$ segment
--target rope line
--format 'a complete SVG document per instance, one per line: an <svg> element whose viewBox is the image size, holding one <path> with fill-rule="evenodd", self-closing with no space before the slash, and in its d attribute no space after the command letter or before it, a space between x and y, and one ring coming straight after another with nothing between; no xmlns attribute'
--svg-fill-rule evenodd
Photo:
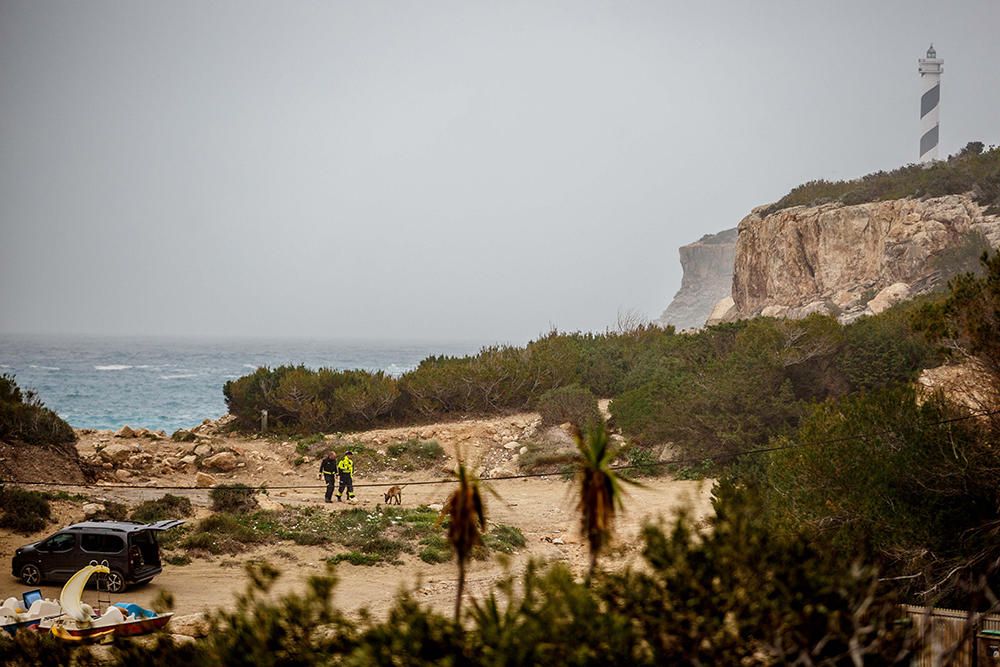
<svg viewBox="0 0 1000 667"><path fill-rule="evenodd" d="M885 428L879 431L838 437L819 441L758 448L739 452L709 456L683 458L640 464L626 464L608 467L613 470L645 469L710 462L714 463L741 457L794 449L823 446L895 433L894 429ZM63 482L21 481L0 479L0 488L5 484L28 486L43 486L61 488L140 489L170 491L211 491L213 487L169 485L115 484L83 484ZM453 478L430 480L391 480L384 482L354 483L355 488L383 487L387 484L407 486L421 486L454 483ZM930 427L943 425L1000 414L1000 408L941 420L924 424ZM561 473L537 472L479 478L484 482L504 481L555 476ZM296 484L292 485L261 485L255 488L266 490L326 489L327 484Z"/></svg>

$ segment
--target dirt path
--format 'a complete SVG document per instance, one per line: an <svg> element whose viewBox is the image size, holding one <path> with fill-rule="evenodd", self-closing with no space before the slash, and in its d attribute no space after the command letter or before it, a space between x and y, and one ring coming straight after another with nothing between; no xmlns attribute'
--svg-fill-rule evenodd
<svg viewBox="0 0 1000 667"><path fill-rule="evenodd" d="M247 584L243 566L248 560L267 560L284 571L274 590L278 593L300 588L307 577L323 571L325 559L336 551L326 548L283 542L230 557L198 558L186 566L165 565L163 573L146 586L126 592L121 599L149 605L163 590L171 592L179 615L224 606ZM530 558L565 562L580 573L587 564L585 549L576 532L576 516L569 482L553 477L492 481L496 496L487 495L489 521L520 527L528 546L508 560L511 571L520 573ZM438 479L451 464L458 447L481 468L508 465L514 449L502 447L508 439L521 437L532 428L534 415L518 415L490 420L476 420L406 429L384 429L351 436L353 441L377 446L414 437L438 439L452 460L432 470L360 476L358 481L383 483L402 478ZM414 556L404 556L400 565L367 567L342 563L336 568L340 580L335 597L338 607L351 613L365 607L378 615L385 611L400 588L416 588L419 600L446 614L454 603L454 563L426 564ZM618 538L612 559L616 568L638 557L637 536L645 520L672 516L683 507L699 517L710 513L710 482L680 481L665 477L644 480L644 488L629 489L625 512L618 521ZM293 444L261 440L216 438L213 448L236 451L248 465L220 477L222 481L243 481L252 485L307 486L318 484L314 462L294 466L289 462L297 455ZM64 525L82 519L81 502L60 501L54 504L57 516L48 529L30 538L0 530L0 560L7 569L15 548L45 536ZM494 582L506 574L506 567L497 559L472 563L467 587L470 596L480 597L488 593ZM160 497L165 491L149 488L116 488L101 486L80 489L80 493L134 505L143 500ZM288 505L313 504L338 512L347 505L323 505L321 489L274 489L269 500ZM402 496L406 507L443 502L450 488L448 483L408 486ZM194 484L195 469L137 482L184 485ZM359 505L370 510L382 501L381 487L358 488ZM97 443L110 440L107 433L85 434L78 447L82 456L92 456ZM207 489L170 492L188 496L203 515L207 513ZM23 587L8 574L0 579L0 598L19 593ZM44 587L46 597L58 597L60 587ZM563 545L545 540L560 538Z"/></svg>

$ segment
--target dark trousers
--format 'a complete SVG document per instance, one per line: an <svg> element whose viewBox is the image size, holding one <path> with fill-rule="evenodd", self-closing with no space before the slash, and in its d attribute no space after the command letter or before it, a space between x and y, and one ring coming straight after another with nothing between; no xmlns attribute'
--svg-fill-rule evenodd
<svg viewBox="0 0 1000 667"><path fill-rule="evenodd" d="M340 473L339 487L336 495L338 499L341 497L346 487L348 493L348 499L354 498L353 483L352 475L344 473Z"/></svg>
<svg viewBox="0 0 1000 667"><path fill-rule="evenodd" d="M336 480L334 475L330 475L324 474L324 476L326 483L325 501L330 502L334 493Z"/></svg>

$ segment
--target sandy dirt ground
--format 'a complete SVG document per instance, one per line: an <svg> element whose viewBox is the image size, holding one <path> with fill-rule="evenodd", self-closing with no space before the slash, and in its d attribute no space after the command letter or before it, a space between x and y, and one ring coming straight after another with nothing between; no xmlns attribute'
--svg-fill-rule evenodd
<svg viewBox="0 0 1000 667"><path fill-rule="evenodd" d="M472 562L466 589L471 597L482 598L507 571L521 572L530 558L565 562L578 573L586 567L586 550L576 530L577 519L571 483L557 476L490 481L495 494L487 495L488 520L521 528L528 546L510 558ZM250 560L267 560L284 572L275 587L275 594L300 589L308 576L324 571L324 560L338 549L282 542L232 556L197 558L184 567L165 564L163 573L147 585L126 591L119 599L149 605L163 590L172 593L177 614L185 614L225 606L247 585L243 565ZM348 436L348 440L378 447L412 438L436 439L449 455L449 461L428 471L367 473L361 466L357 476L358 506L371 509L382 502L382 490L392 482L443 479L458 450L486 476L515 473L516 450L510 442L530 435L537 426L537 415L524 414L488 420L471 420L411 428L377 430ZM404 556L401 564L376 566L337 565L336 606L350 613L365 608L378 616L387 610L398 590L413 589L419 600L444 613L452 608L455 590L455 564L426 564L414 556ZM324 504L317 476L318 460L294 463L300 456L292 442L241 438L216 433L205 438L214 451L234 451L245 465L228 473L213 473L219 482L242 482L269 487L268 503L312 504L339 512L349 504ZM611 567L622 567L639 559L638 533L646 521L672 517L682 508L701 518L709 513L711 482L684 481L661 477L643 479L643 488L629 488L625 513L619 518L616 542L606 560ZM165 491L143 485L195 486L196 467L169 470L152 460L144 466L161 474L138 475L127 483L137 488L118 488L123 482L108 469L97 484L65 491L132 504L162 495ZM0 530L0 560L7 574L0 576L0 599L19 594L24 587L10 574L10 560L17 547L43 537L68 524L83 519L82 501L55 501L55 518L47 529L29 537ZM443 502L452 485L446 482L405 487L404 507ZM128 442L105 432L83 433L77 447L83 457L96 458L95 450L110 443ZM169 491L190 497L200 517L209 513L207 488ZM142 444L143 451L157 450L157 457L180 457L176 443L160 441ZM59 585L43 587L44 596L58 598Z"/></svg>

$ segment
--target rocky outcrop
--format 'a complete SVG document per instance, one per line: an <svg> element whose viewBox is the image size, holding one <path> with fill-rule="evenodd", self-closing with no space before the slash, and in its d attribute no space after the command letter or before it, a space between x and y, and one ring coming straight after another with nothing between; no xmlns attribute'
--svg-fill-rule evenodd
<svg viewBox="0 0 1000 667"><path fill-rule="evenodd" d="M968 195L951 195L924 200L904 199L849 205L834 203L811 207L794 207L767 214L765 206L756 209L739 223L731 293L735 306L726 315L726 320L756 316L803 317L813 312L835 314L844 322L866 313L880 312L899 300L928 291L943 280L940 258L978 232L992 247L1000 246L1000 217L990 216Z"/></svg>
<svg viewBox="0 0 1000 667"><path fill-rule="evenodd" d="M658 321L665 326L672 323L678 330L702 327L718 302L729 295L731 290L737 233L735 228L712 235L707 235L692 244L682 246L679 250L683 274L681 287Z"/></svg>

